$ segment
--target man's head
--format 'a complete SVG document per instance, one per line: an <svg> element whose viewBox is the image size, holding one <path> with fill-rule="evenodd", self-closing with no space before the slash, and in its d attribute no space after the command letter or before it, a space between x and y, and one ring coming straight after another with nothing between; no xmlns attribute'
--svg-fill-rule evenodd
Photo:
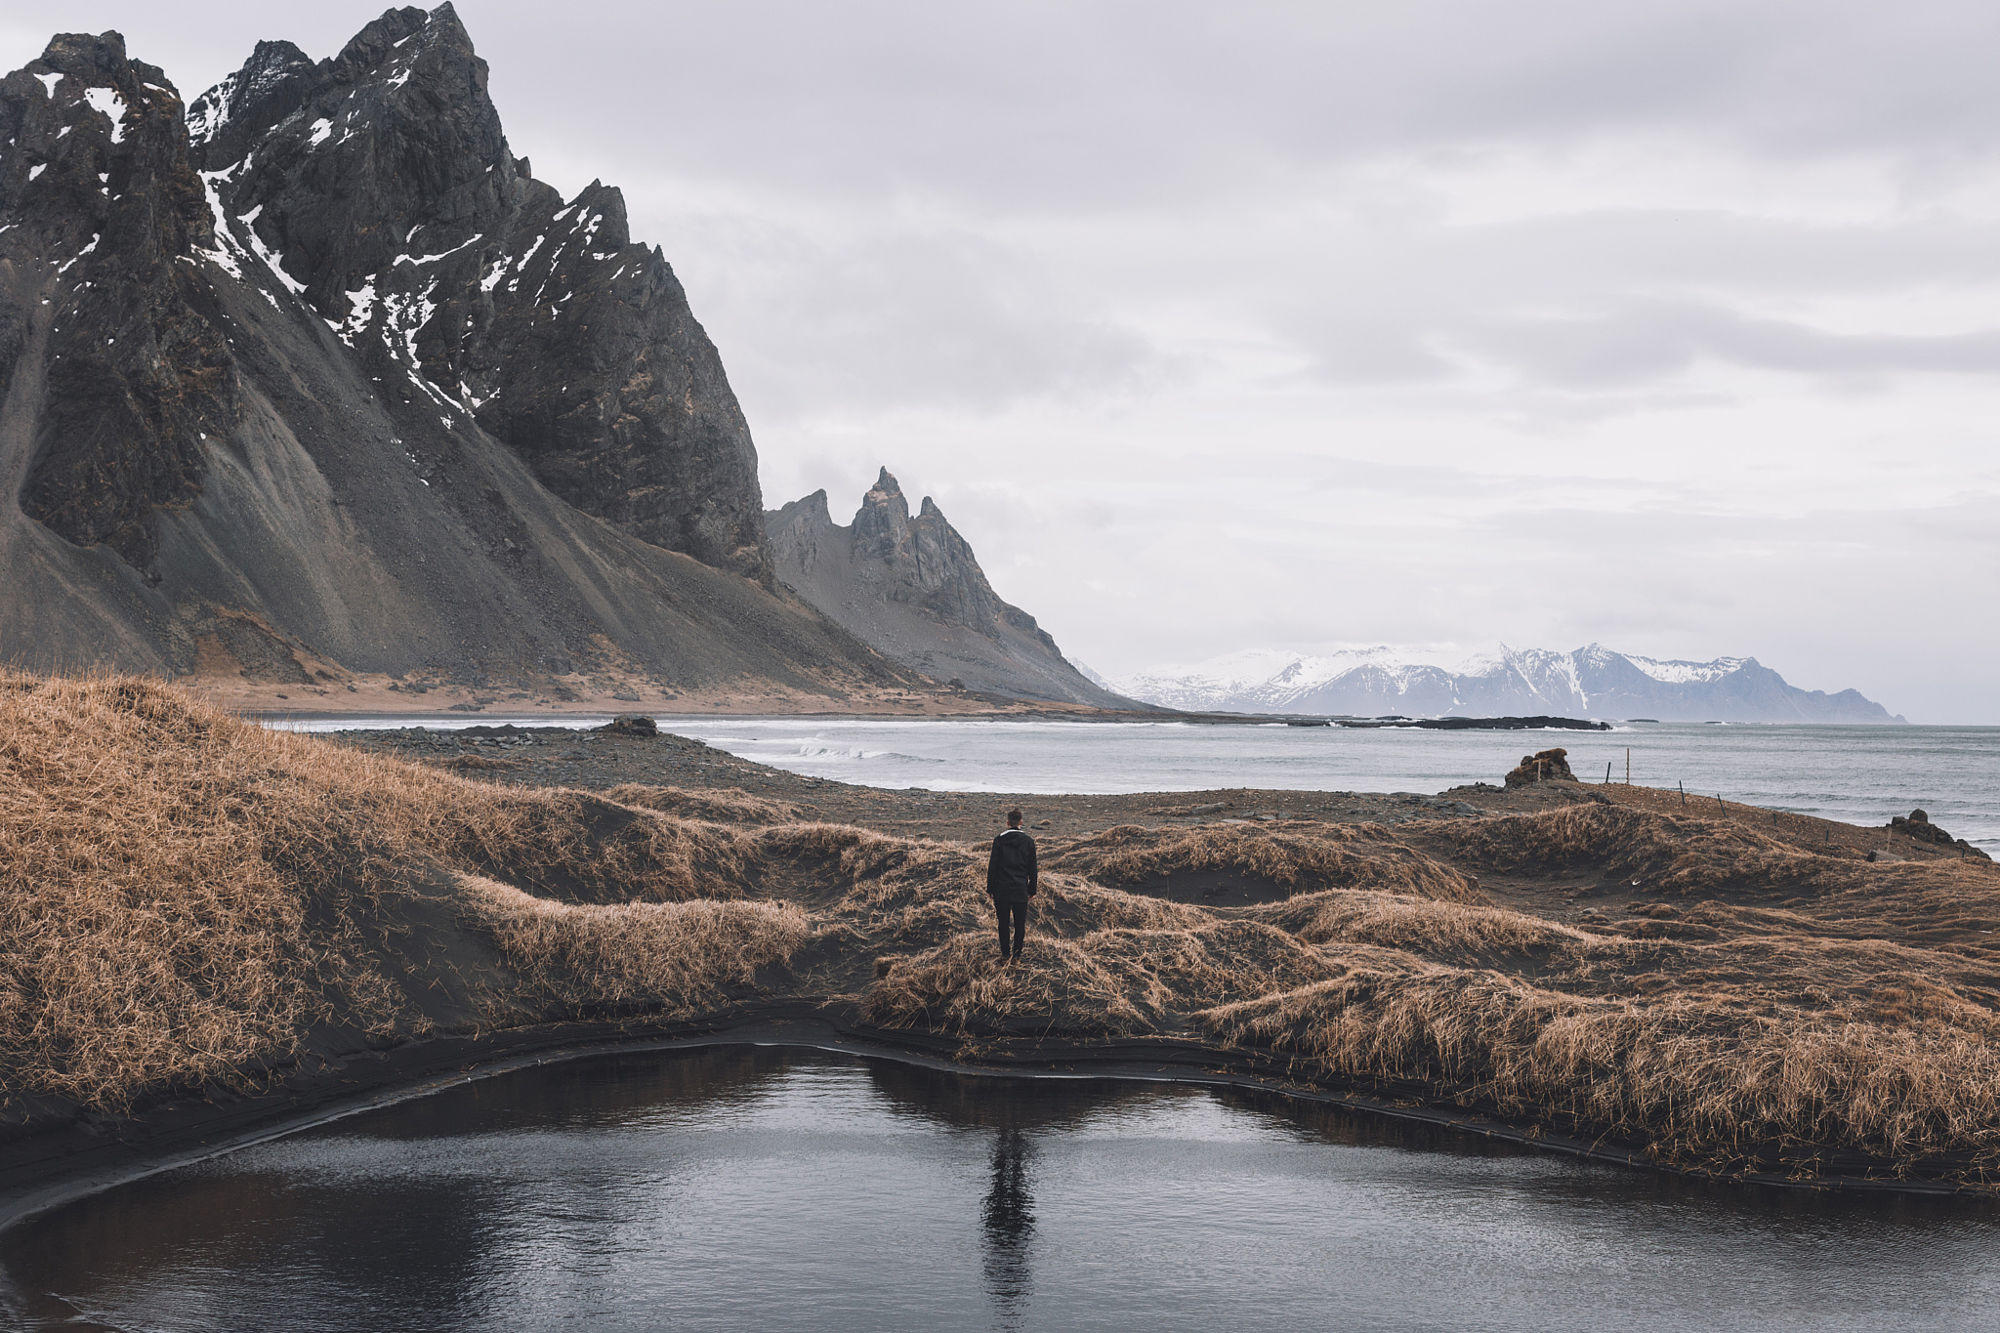
<svg viewBox="0 0 2000 1333"><path fill-rule="evenodd" d="M1008 827L1014 829L1020 828L1023 821L1023 815L1020 809L1016 808L1008 810L1006 817Z"/></svg>

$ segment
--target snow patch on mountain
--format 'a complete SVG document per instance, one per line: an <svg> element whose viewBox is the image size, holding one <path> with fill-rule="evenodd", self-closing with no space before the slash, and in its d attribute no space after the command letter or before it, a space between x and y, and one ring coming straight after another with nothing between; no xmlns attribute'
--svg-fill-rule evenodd
<svg viewBox="0 0 2000 1333"><path fill-rule="evenodd" d="M1695 662L1680 660L1664 660L1628 655L1627 660L1652 679L1663 682L1680 684L1715 681L1741 668L1750 659L1736 658L1720 658L1707 662Z"/></svg>

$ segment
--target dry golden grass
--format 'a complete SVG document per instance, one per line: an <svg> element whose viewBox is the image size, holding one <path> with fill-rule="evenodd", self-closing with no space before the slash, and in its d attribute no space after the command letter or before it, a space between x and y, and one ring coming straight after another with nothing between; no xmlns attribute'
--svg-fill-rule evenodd
<svg viewBox="0 0 2000 1333"><path fill-rule="evenodd" d="M412 898L446 891L457 870L494 875L520 888L572 901L681 900L739 894L741 863L734 834L665 820L584 794L503 789L239 723L165 687L143 681L0 678L0 1107L37 1093L110 1108L162 1090L233 1078L298 1057L313 1029L342 1028L380 1039L423 1035L434 1020L410 994L394 939Z"/></svg>
<svg viewBox="0 0 2000 1333"><path fill-rule="evenodd" d="M533 987L560 1004L581 1010L640 1006L667 1016L690 1016L725 999L728 988L752 986L760 969L786 962L811 933L804 913L794 905L729 901L579 905L551 901L481 877L460 876L466 900L491 933L508 965Z"/></svg>
<svg viewBox="0 0 2000 1333"><path fill-rule="evenodd" d="M518 770L523 766L519 760L507 757L476 754L462 754L449 759L444 766L455 771L468 772L505 772Z"/></svg>
<svg viewBox="0 0 2000 1333"><path fill-rule="evenodd" d="M1867 1160L1897 1172L1941 1167L1971 1179L1990 1180L2000 1168L2000 1050L1990 1023L1976 1030L1834 1021L1794 1007L1739 1015L1688 999L1656 1004L1584 998L1493 973L1434 967L1413 972L1359 968L1351 976L1215 1009L1202 1018L1216 1040L1303 1058L1328 1075L1396 1088L1451 1089L1458 1104L1638 1143L1665 1163L1723 1169L1752 1165L1798 1167L1832 1156L1840 1167Z"/></svg>
<svg viewBox="0 0 2000 1333"><path fill-rule="evenodd" d="M1503 908L1371 892L1332 892L1299 896L1259 912L1259 916L1313 944L1352 942L1402 949L1422 956L1473 958L1490 954L1541 954L1591 938L1584 932L1552 921Z"/></svg>
<svg viewBox="0 0 2000 1333"><path fill-rule="evenodd" d="M671 786L621 784L606 791L604 796L613 801L683 818L734 824L771 824L799 822L801 815L797 805L739 792L706 792Z"/></svg>
<svg viewBox="0 0 2000 1333"><path fill-rule="evenodd" d="M1332 888L1375 888L1448 900L1478 901L1477 880L1389 837L1378 826L1317 827L1309 831L1230 824L1211 824L1182 830L1119 826L1062 847L1047 858L1049 868L1077 871L1100 883L1118 887L1141 886L1189 874L1227 875L1231 879L1289 894Z"/></svg>
<svg viewBox="0 0 2000 1333"><path fill-rule="evenodd" d="M1327 974L1328 964L1321 954L1282 931L1252 921L1208 921L1197 927L1156 929L1104 928L1073 936L1039 936L1015 966L995 967L995 939L984 932L957 935L921 954L899 959L869 987L862 1002L869 1020L890 1027L920 1026L963 1034L999 1030L1051 1032L1068 1038L1159 1030L1163 1022L1187 1010L1303 984Z"/></svg>
<svg viewBox="0 0 2000 1333"><path fill-rule="evenodd" d="M1772 890L1822 886L1857 869L1852 862L1820 856L1752 829L1736 820L1667 814L1609 804L1577 804L1537 813L1488 819L1436 821L1400 826L1397 835L1459 863L1487 872L1521 873L1589 870L1667 893L1687 894L1749 884Z"/></svg>
<svg viewBox="0 0 2000 1333"><path fill-rule="evenodd" d="M0 685L0 1055L8 1091L32 1090L108 1105L151 1085L226 1076L248 1063L295 1050L298 1034L338 1005L370 1028L395 1024L400 1008L384 978L361 963L352 897L369 890L367 867L385 849L368 838L341 838L326 817L326 755L299 750L300 769L282 773L260 760L290 748L144 684L43 682L13 678ZM307 894L283 866L326 854L331 843L352 871L331 894Z"/></svg>
<svg viewBox="0 0 2000 1333"><path fill-rule="evenodd" d="M1171 1038L1281 1058L1297 1072L1639 1145L1677 1166L1867 1170L2000 1181L2000 874L1987 863L1940 860L1881 865L1816 851L1809 827L1769 837L1741 815L1714 819L1638 803L1573 805L1529 815L1331 828L1119 829L1050 850L1026 960L1002 969L994 956L982 849L794 820L790 806L739 795L624 786L609 796L508 787L241 724L155 683L0 678L0 1110L16 1118L39 1098L116 1111L170 1090L255 1083L311 1056L453 1031L594 1015L709 1020L758 996L806 1000L842 1020L951 1034L973 1051L992 1044ZM1587 927L1492 904L1476 876L1618 888L1626 918ZM1187 874L1254 886L1241 908L1198 907L1156 896Z"/></svg>

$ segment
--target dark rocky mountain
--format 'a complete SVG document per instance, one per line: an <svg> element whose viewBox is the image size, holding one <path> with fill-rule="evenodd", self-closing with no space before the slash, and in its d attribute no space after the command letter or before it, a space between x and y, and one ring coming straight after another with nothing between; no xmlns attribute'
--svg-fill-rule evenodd
<svg viewBox="0 0 2000 1333"><path fill-rule="evenodd" d="M753 443L721 364L660 250L630 240L620 193L597 182L567 201L510 153L471 41L449 5L386 12L332 58L315 62L286 42L261 42L242 69L186 107L161 70L128 58L118 34L56 36L44 55L0 84L0 656L38 668L93 665L303 681L355 673L431 673L475 681L613 675L696 689L742 680L810 694L909 684L909 677L772 582Z"/></svg>
<svg viewBox="0 0 2000 1333"><path fill-rule="evenodd" d="M876 650L936 679L961 682L970 691L1121 708L1135 705L1083 676L1029 614L1001 600L982 571L971 548L928 496L914 517L896 479L884 468L848 527L833 523L824 489L765 514L766 533L779 580Z"/></svg>

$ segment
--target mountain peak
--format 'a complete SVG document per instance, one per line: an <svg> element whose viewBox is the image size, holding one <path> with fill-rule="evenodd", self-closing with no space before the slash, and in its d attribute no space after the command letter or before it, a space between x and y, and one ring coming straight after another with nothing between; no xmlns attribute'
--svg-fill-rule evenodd
<svg viewBox="0 0 2000 1333"><path fill-rule="evenodd" d="M198 165L241 268L271 274L268 295L281 309L299 303L352 351L370 383L410 387L384 390L423 422L409 431L479 427L509 446L562 500L651 544L683 552L712 565L768 580L754 444L715 350L688 308L685 293L658 248L632 244L623 192L596 179L567 202L512 154L488 91L487 71L453 9L392 8L366 26L332 59L314 63L288 44L263 44L245 67L203 95L191 113Z"/></svg>
<svg viewBox="0 0 2000 1333"><path fill-rule="evenodd" d="M45 48L41 62L67 73L83 69L109 71L123 66L127 61L125 38L117 30L108 30L100 34L74 33L56 33Z"/></svg>
<svg viewBox="0 0 2000 1333"><path fill-rule="evenodd" d="M883 466L848 528L827 520L825 491L818 491L766 515L767 532L779 577L810 603L871 646L940 680L958 680L970 688L1017 696L1129 707L1129 703L1079 674L1032 615L1003 601L991 586L970 546L928 495L913 518L898 479Z"/></svg>
<svg viewBox="0 0 2000 1333"><path fill-rule="evenodd" d="M354 35L330 63L336 75L345 78L380 65L390 53L429 26L432 15L419 7L390 8ZM459 33L465 32L453 14L452 23Z"/></svg>
<svg viewBox="0 0 2000 1333"><path fill-rule="evenodd" d="M91 660L141 670L303 671L301 660L364 673L423 670L524 679L609 670L697 684L744 675L804 687L851 672L885 679L882 660L791 600L771 601L754 444L719 357L659 250L630 242L623 194L598 180L569 205L511 154L480 62L452 8L387 10L325 60L284 41L261 41L235 71L186 106L161 72L128 58L120 35L58 34L42 58L0 80L0 308L0 386L34 384L9 402L25 476L0 522L0 543L25 556L0 595L0 638L42 665Z"/></svg>
<svg viewBox="0 0 2000 1333"><path fill-rule="evenodd" d="M107 546L132 569L149 569L157 544L151 521L161 509L188 503L201 491L202 440L226 429L235 416L237 379L226 336L187 309L192 253L210 240L212 220L189 160L181 102L163 72L128 57L122 36L57 34L39 59L0 82L0 265L17 274L0 302L0 387L9 383L18 357L33 355L45 369L39 405L19 420L35 434L28 474L19 494L23 512L72 544Z"/></svg>

